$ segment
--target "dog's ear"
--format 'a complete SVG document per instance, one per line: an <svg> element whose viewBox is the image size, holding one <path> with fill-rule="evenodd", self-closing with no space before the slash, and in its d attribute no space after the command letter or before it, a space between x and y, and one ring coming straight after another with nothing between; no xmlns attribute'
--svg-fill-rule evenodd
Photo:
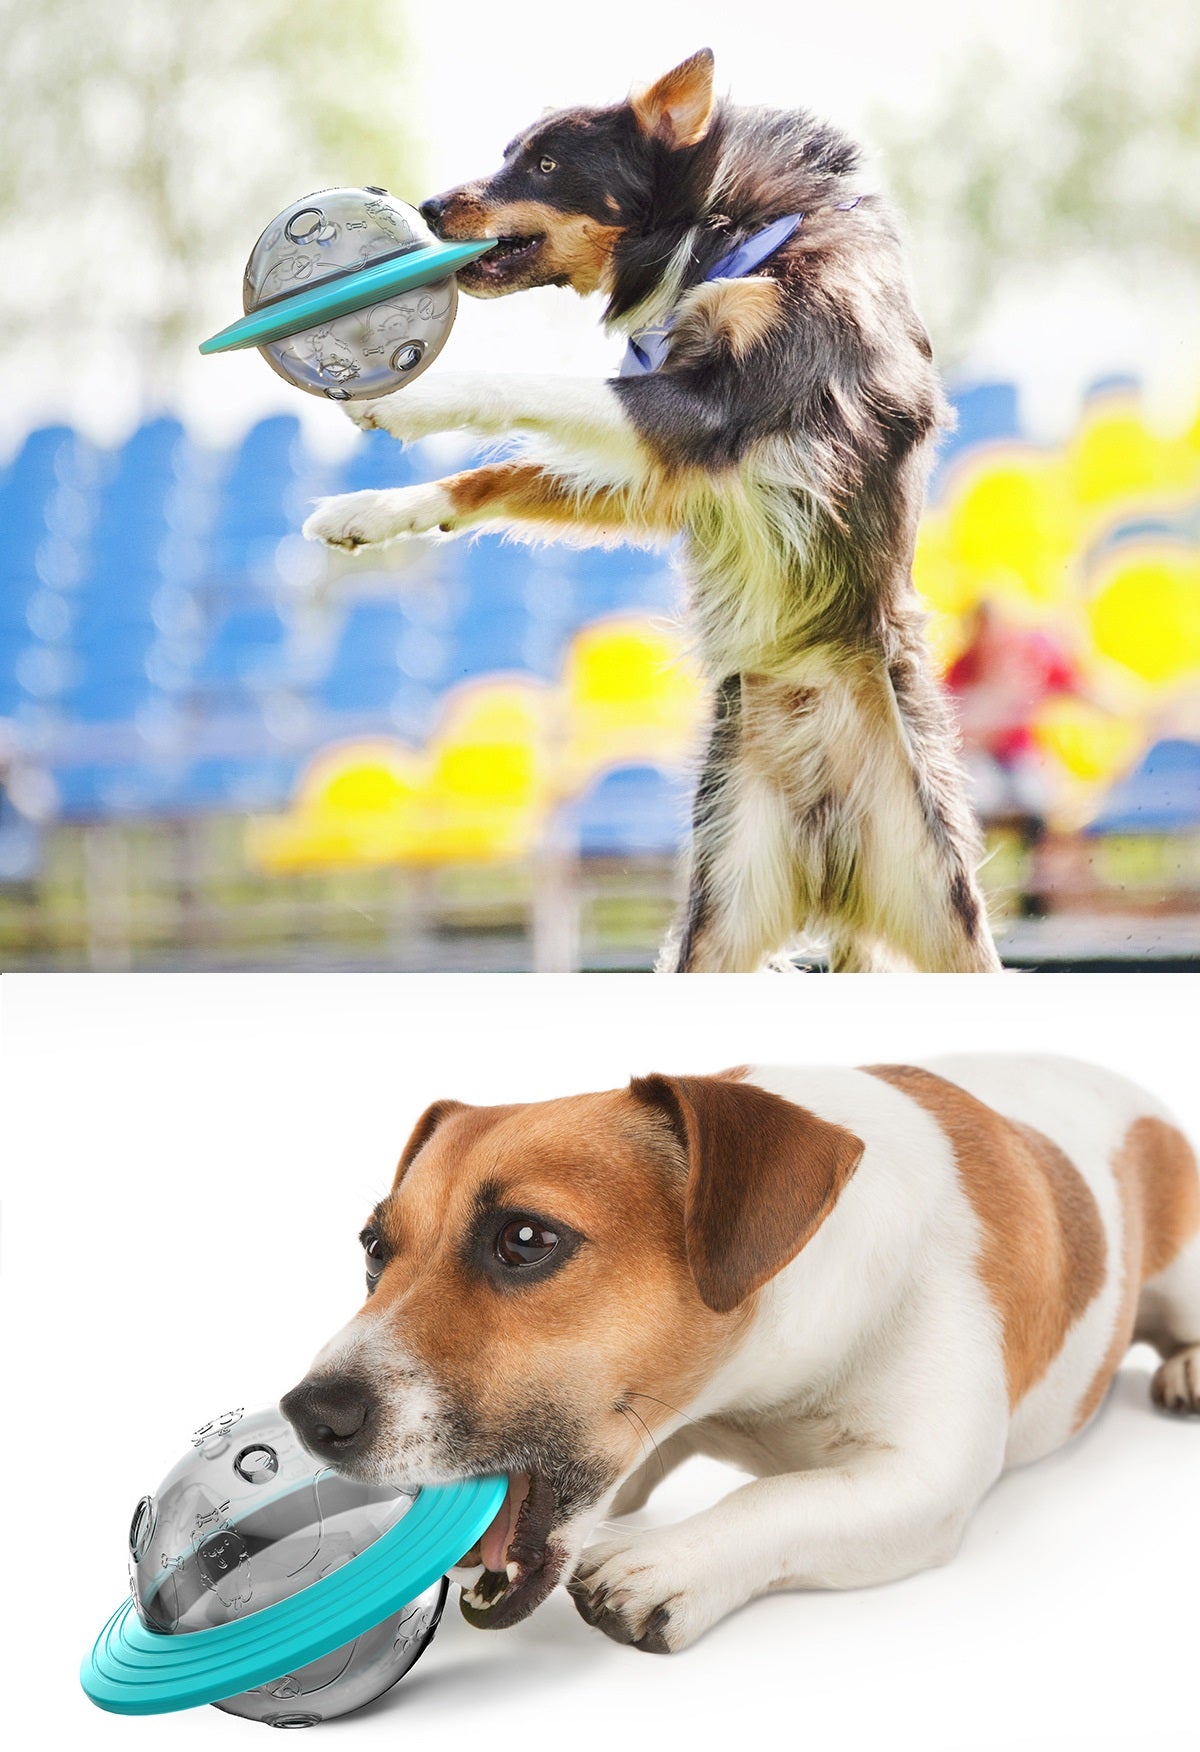
<svg viewBox="0 0 1200 1752"><path fill-rule="evenodd" d="M707 134L715 105L713 86L714 58L711 50L705 47L649 85L631 93L630 103L642 131L661 140L671 148L696 145Z"/></svg>
<svg viewBox="0 0 1200 1752"><path fill-rule="evenodd" d="M667 1119L686 1157L685 1234L688 1262L703 1301L716 1312L730 1312L792 1260L822 1225L863 1155L864 1143L851 1132L742 1079L736 1074L678 1078L658 1075L632 1079L631 1091L637 1100L654 1106Z"/></svg>
<svg viewBox="0 0 1200 1752"><path fill-rule="evenodd" d="M400 1157L394 1178L393 1186L398 1185L417 1154L445 1119L458 1112L466 1111L468 1104L452 1099L441 1099L430 1105L420 1117Z"/></svg>

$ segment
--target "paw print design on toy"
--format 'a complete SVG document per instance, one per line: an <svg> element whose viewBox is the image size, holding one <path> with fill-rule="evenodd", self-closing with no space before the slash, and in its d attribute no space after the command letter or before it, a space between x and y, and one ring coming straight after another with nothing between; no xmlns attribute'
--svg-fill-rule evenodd
<svg viewBox="0 0 1200 1752"><path fill-rule="evenodd" d="M289 1421L276 1409L246 1415L240 1408L199 1427L187 1452L154 1492L137 1502L129 1528L131 1595L108 1623L80 1671L84 1688L96 1704L119 1713L144 1714L213 1702L225 1712L283 1727L310 1726L356 1709L398 1683L428 1646L439 1621L448 1587L444 1572L455 1565L494 1517L505 1495L505 1480L488 1478L420 1490L353 1481L306 1453Z"/></svg>

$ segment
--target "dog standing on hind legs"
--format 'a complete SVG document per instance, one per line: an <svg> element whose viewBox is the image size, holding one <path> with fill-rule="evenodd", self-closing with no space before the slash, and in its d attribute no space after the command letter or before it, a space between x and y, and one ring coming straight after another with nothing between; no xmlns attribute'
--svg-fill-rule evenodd
<svg viewBox="0 0 1200 1752"><path fill-rule="evenodd" d="M582 542L682 540L692 626L715 702L694 808L688 901L662 965L678 971L751 971L808 933L826 936L835 970L865 970L897 961L927 971L998 971L975 871L981 845L964 793L949 714L931 670L910 569L928 469L945 408L926 335L912 308L897 231L884 201L854 188L858 149L807 113L738 108L715 98L712 54L705 49L619 105L552 112L514 138L497 173L425 202L422 213L445 239L497 237L497 247L459 273L462 289L484 298L551 283L607 296L606 324L629 337L623 373L613 380L432 375L383 400L347 404L352 419L408 442L451 429L525 440L523 455L417 487L325 499L305 524L305 534L346 550L418 534L496 527Z"/></svg>

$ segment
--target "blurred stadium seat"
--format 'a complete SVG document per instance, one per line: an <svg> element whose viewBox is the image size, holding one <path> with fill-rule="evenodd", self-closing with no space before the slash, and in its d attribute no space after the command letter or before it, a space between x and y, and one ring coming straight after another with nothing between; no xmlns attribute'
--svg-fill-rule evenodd
<svg viewBox="0 0 1200 1752"><path fill-rule="evenodd" d="M931 496L937 498L941 493L960 456L997 443L1020 440L1022 436L1016 385L1006 382L987 382L958 388L951 397L955 420L953 430L942 436L931 486Z"/></svg>
<svg viewBox="0 0 1200 1752"><path fill-rule="evenodd" d="M203 653L189 676L193 688L216 692L236 690L278 676L289 629L276 607L252 606L231 609L216 625Z"/></svg>
<svg viewBox="0 0 1200 1752"><path fill-rule="evenodd" d="M565 745L563 757L563 788L568 794L586 788L597 774L615 765L651 763L670 769L687 762L693 751L702 711L703 686L687 661L681 638L642 618L624 614L587 625L573 638L564 663L562 680Z"/></svg>
<svg viewBox="0 0 1200 1752"><path fill-rule="evenodd" d="M570 812L570 833L580 856L587 858L671 858L676 854L687 830L690 787L684 774L650 766L622 767L602 774L572 806Z"/></svg>
<svg viewBox="0 0 1200 1752"><path fill-rule="evenodd" d="M1088 829L1089 834L1169 834L1200 829L1200 743L1167 738L1154 744L1134 770L1114 787Z"/></svg>
<svg viewBox="0 0 1200 1752"><path fill-rule="evenodd" d="M294 534L307 511L306 490L319 477L301 442L299 422L292 416L276 416L252 426L235 452L220 487L215 517L208 545L206 571L211 582L245 588L274 580L274 562L279 544Z"/></svg>
<svg viewBox="0 0 1200 1752"><path fill-rule="evenodd" d="M343 462L322 463L309 451L293 416L263 419L225 451L200 446L175 419L150 420L108 452L61 425L30 432L0 476L0 716L18 757L53 802L46 818L6 807L0 883L25 883L56 829L113 822L134 833L157 822L229 817L231 845L245 840L251 869L272 875L394 865L495 867L530 858L563 831L580 859L661 868L683 836L689 773L705 698L677 625L683 591L669 552L522 544L493 535L389 550L377 561L326 559L297 535L309 502L323 493L405 485L468 461L462 446L401 448L383 433L363 434ZM959 426L943 447L915 564L937 654L948 661L961 647L970 611L987 600L1022 624L1051 629L1084 677L1079 695L1045 700L1030 728L1049 777L1048 817L1097 834L1193 833L1200 827L1194 701L1200 678L1200 410L1185 432L1162 434L1149 422L1134 382L1097 384L1068 437L1052 448L1029 440L1012 383L977 384L955 395ZM298 588L325 567L335 586L322 594Z"/></svg>
<svg viewBox="0 0 1200 1752"><path fill-rule="evenodd" d="M374 430L362 433L336 482L328 490L346 493L373 489L377 490L405 486L428 477L420 467L421 448L402 447L385 432Z"/></svg>
<svg viewBox="0 0 1200 1752"><path fill-rule="evenodd" d="M608 615L633 613L671 615L679 610L680 589L666 554L634 547L569 549L565 556L573 584L572 623L576 628Z"/></svg>

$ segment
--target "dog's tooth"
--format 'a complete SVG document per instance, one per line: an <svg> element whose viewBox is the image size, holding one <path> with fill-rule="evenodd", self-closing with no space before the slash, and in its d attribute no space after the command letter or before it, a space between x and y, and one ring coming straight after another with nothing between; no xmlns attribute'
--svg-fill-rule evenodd
<svg viewBox="0 0 1200 1752"><path fill-rule="evenodd" d="M509 1583L514 1583L522 1577L524 1573L523 1567L518 1561L509 1561L506 1565L506 1573Z"/></svg>
<svg viewBox="0 0 1200 1752"><path fill-rule="evenodd" d="M504 1596L505 1590L501 1589L489 1596L482 1595L473 1585L470 1589L463 1589L463 1599L472 1609L482 1612L489 1612Z"/></svg>

